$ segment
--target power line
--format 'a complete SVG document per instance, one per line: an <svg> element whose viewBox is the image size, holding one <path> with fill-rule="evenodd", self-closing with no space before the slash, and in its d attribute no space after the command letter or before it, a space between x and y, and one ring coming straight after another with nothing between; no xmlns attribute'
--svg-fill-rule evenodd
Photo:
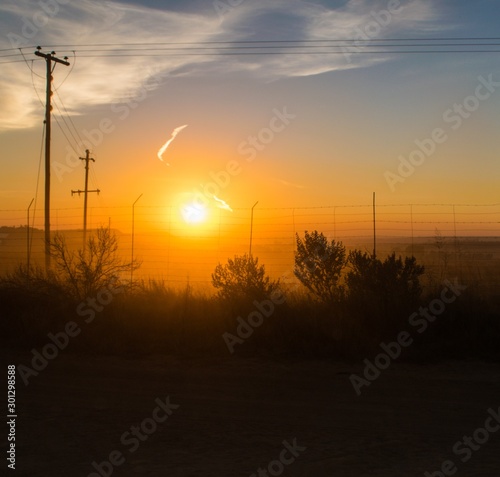
<svg viewBox="0 0 500 477"><path fill-rule="evenodd" d="M55 104L57 109L66 126L74 141L77 148L79 144L83 145L83 141L68 112L62 101L61 97L59 95L56 90L56 94L58 99L66 113L66 116L69 122L73 126L74 133L66 121L65 117L61 111L56 102Z"/></svg>
<svg viewBox="0 0 500 477"><path fill-rule="evenodd" d="M74 55L76 48L82 48L83 52L92 51L95 55L85 55L85 57L93 57L104 56L105 52L121 50L120 56L132 56L129 51L149 51L153 52L180 51L176 55L194 50L200 51L196 55L206 56L236 54L243 55L276 54L340 54L335 51L307 51L291 52L286 50L295 50L301 48L310 50L314 49L319 50L344 48L353 48L352 54L376 54L397 53L401 54L422 53L495 53L500 51L495 49L476 49L479 48L500 46L500 37L485 37L481 38L467 37L449 38L407 38L373 39L372 43L359 39L270 40L205 41L197 42L142 42L132 43L62 44L52 45L51 48L70 48ZM22 50L29 47L3 49L4 54L0 55L0 59L16 57L22 54ZM369 51L370 48L382 47L386 49L378 51ZM456 49L463 46L473 48L472 50ZM400 47L412 48L409 50L393 50ZM432 48L446 47L454 49L438 50ZM264 51L271 49L278 49L281 51L273 52ZM18 49L20 53L7 53ZM208 54L207 50L217 50ZM246 52L250 49L257 50L253 52ZM419 47L424 50L413 50Z"/></svg>
<svg viewBox="0 0 500 477"><path fill-rule="evenodd" d="M72 150L78 155L78 152L69 139L66 133L59 122L59 121L56 115L54 115L54 119L55 119L58 126ZM65 121L63 117L62 116L63 121Z"/></svg>
<svg viewBox="0 0 500 477"><path fill-rule="evenodd" d="M93 43L71 44L56 44L51 46L55 48L70 47L91 47L116 46L124 47L139 46L170 45L186 45L209 44L257 44L278 43L282 44L295 43L301 43L350 42L359 42L364 40L357 38L331 38L329 39L305 39L295 40L291 39L281 40L230 40L187 42L145 42L123 43ZM385 42L418 42L433 41L437 42L454 41L467 41L472 43L479 41L500 41L500 37L446 37L442 38L433 37L429 38L380 38L374 39L374 41ZM18 48L12 48L0 51L4 51L14 50ZM31 49L35 46L23 47L25 49Z"/></svg>
<svg viewBox="0 0 500 477"><path fill-rule="evenodd" d="M144 47L136 48L132 47L126 48L126 51L179 51L202 50L218 50L222 51L229 50L246 50L251 49L255 50L278 49L284 50L302 48L312 49L337 48L369 48L380 47L385 48L392 47L424 47L428 48L435 47L451 47L464 46L468 47L485 46L500 46L499 42L493 43L483 43L479 44L467 43L448 43L426 44L390 44L392 45L372 43L360 46L354 45L277 45L255 46L218 46L210 47L206 46L176 47L154 47L156 48ZM79 52L98 51L96 52L116 51L116 48L101 48L97 50L93 48L78 49Z"/></svg>
<svg viewBox="0 0 500 477"><path fill-rule="evenodd" d="M56 94L58 90L61 86L62 86L71 74L76 64L76 53L73 49L72 54L73 52L73 57L71 67L64 79L61 82L55 89Z"/></svg>

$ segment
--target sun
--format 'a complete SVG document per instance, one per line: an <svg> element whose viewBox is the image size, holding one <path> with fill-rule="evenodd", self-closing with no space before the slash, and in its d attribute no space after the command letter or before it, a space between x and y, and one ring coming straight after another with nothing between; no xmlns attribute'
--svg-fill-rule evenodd
<svg viewBox="0 0 500 477"><path fill-rule="evenodd" d="M181 214L184 221L188 224L193 225L200 224L206 221L207 217L207 209L202 205L193 203L189 203L182 206L181 210Z"/></svg>

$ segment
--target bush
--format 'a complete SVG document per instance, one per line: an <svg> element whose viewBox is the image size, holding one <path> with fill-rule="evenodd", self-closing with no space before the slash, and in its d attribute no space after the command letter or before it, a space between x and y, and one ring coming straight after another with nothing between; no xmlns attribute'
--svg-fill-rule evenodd
<svg viewBox="0 0 500 477"><path fill-rule="evenodd" d="M392 323L397 326L403 320L407 320L409 312L414 311L418 306L422 290L419 277L424 273L424 267L417 264L415 257L397 258L395 253L387 257L384 262L356 249L349 254L348 262L351 268L346 277L346 283L348 290L348 300L351 306L359 312L367 319L369 315L373 324L379 328L383 328L383 325Z"/></svg>
<svg viewBox="0 0 500 477"><path fill-rule="evenodd" d="M79 300L96 294L100 289L114 285L119 282L122 274L137 269L140 265L136 262L124 262L117 256L118 244L116 236L107 228L102 227L87 240L86 248L75 251L70 251L62 234L56 234L50 245L51 249L51 255L54 260L54 269L60 281L65 284L69 294Z"/></svg>
<svg viewBox="0 0 500 477"><path fill-rule="evenodd" d="M323 234L316 231L309 233L306 230L304 240L301 240L296 233L297 249L295 253L295 261L294 274L309 291L315 295L322 301L326 303L338 302L344 295L344 288L339 283L342 272L346 264L346 252L342 242L329 241Z"/></svg>
<svg viewBox="0 0 500 477"><path fill-rule="evenodd" d="M246 254L242 256L235 256L234 260L229 258L226 265L218 264L212 276L212 284L218 291L217 296L223 300L234 301L243 301L268 298L279 289L279 281L272 281L266 273L264 265L258 265L258 258Z"/></svg>

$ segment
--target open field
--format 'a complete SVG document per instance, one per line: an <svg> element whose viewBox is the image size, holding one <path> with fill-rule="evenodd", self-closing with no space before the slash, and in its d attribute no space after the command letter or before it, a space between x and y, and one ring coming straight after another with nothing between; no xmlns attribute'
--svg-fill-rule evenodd
<svg viewBox="0 0 500 477"><path fill-rule="evenodd" d="M4 364L17 364L16 473L22 476L53 477L172 476L183 477L290 475L304 477L434 476L497 477L500 436L500 390L498 264L498 241L493 238L471 238L435 249L431 241L416 241L412 244L383 239L379 245L380 256L410 244L428 267L422 279L423 294L406 303L394 287L374 295L369 285L359 290L352 288L344 299L327 305L285 282L281 295L237 295L228 300L187 286L178 289L160 281L108 281L86 294L76 295L71 280L34 271L23 275L23 269L0 280L3 315L1 323Z"/></svg>
<svg viewBox="0 0 500 477"><path fill-rule="evenodd" d="M200 290L211 291L211 274L218 262L224 262L230 257L248 252L247 232L243 238L235 240L214 236L201 238L169 235L166 231L152 234L136 234L134 257L141 262L141 266L135 273L135 278L160 280L172 287L182 288L188 283ZM500 238L495 236L459 236L432 236L410 238L399 236L382 236L377 239L377 256L384 257L394 252L399 256L415 256L420 263L426 266L427 271L436 281L455 276L463 276L493 290L500 290ZM254 252L271 276L293 282L293 269L295 245L295 235L291 232L285 236L279 235L272 239L255 237ZM12 271L18 264L27 262L26 227L0 227L0 272ZM44 253L43 230L35 229L32 233L31 263L44 265ZM339 237L348 250L357 249L371 253L373 249L373 238L369 237ZM112 229L118 240L120 257L128 261L131 256L131 234ZM81 248L82 230L61 230L71 249Z"/></svg>
<svg viewBox="0 0 500 477"><path fill-rule="evenodd" d="M455 455L452 446L484 425L490 408L498 412L500 404L500 365L474 361L419 365L394 364L357 397L349 380L351 373L362 374L362 364L321 361L268 360L231 358L219 359L195 359L162 357L130 358L61 355L26 387L18 381L18 475L44 477L93 476L92 461L102 463L115 450L121 452L125 462L113 469L113 476L153 476L168 475L182 477L248 476L278 458L285 440L306 448L284 470L283 475L307 477L420 476L440 469L444 460L452 460L458 469L457 476L478 477L497 477L499 470L498 452L500 432L491 434L488 440L464 462L465 454ZM132 444L121 444L121 436L153 413L156 398L167 398L180 407L132 452ZM10 354L7 361L28 362L29 354Z"/></svg>

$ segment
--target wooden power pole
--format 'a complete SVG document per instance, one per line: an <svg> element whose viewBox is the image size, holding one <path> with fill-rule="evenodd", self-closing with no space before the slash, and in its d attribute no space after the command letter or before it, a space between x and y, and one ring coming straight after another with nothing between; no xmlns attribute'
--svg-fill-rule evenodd
<svg viewBox="0 0 500 477"><path fill-rule="evenodd" d="M95 160L89 156L90 152L87 148L85 158L80 157L79 159L85 161L85 188L83 191L79 189L77 190L72 190L71 193L72 195L76 194L80 195L82 192L84 195L84 208L83 231L83 249L85 252L86 244L87 220L87 211L88 197L88 193L95 193L99 194L101 190L97 189L93 190L88 190L88 184L89 162L91 161L95 162Z"/></svg>
<svg viewBox="0 0 500 477"><path fill-rule="evenodd" d="M37 47L37 51L34 52L35 55L44 58L46 62L46 104L45 127L46 132L45 143L45 264L46 270L50 270L50 150L51 128L51 115L52 79L53 81L52 73L56 63L59 63L69 67L69 63L66 57L62 60L54 56L55 51L45 54L40 51L42 47Z"/></svg>

